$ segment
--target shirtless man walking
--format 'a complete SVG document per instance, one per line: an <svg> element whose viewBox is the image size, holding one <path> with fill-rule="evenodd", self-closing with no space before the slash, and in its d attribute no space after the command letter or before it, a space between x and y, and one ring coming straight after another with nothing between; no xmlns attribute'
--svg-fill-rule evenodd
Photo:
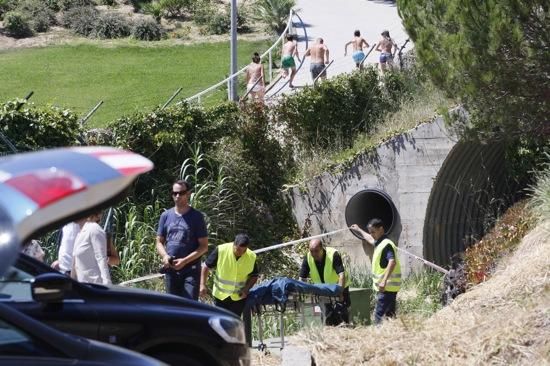
<svg viewBox="0 0 550 366"><path fill-rule="evenodd" d="M283 45L282 52L282 66L283 70L282 77L285 78L288 76L288 71L290 68L291 72L289 82L289 87L294 89L294 85L292 83L294 78L296 74L296 66L294 58L294 54L300 62L296 40L295 42L293 35L287 34L286 38L287 42Z"/></svg>
<svg viewBox="0 0 550 366"><path fill-rule="evenodd" d="M347 51L349 44L353 45L353 51L352 58L356 65L356 67L362 69L361 62L365 56L363 49L364 47L368 48L369 46L368 42L362 37L359 30L354 30L354 38L345 45L345 52L344 56L347 56Z"/></svg>
<svg viewBox="0 0 550 366"><path fill-rule="evenodd" d="M381 51L379 60L380 64L380 67L382 74L387 70L387 66L393 66L393 56L397 49L397 45L390 36L389 31L385 30L381 33L382 38L379 42L376 48L376 51ZM393 47L393 52L391 51Z"/></svg>
<svg viewBox="0 0 550 366"><path fill-rule="evenodd" d="M324 44L324 40L321 38L317 38L314 44L305 52L304 57L311 56L310 65L310 70L313 81L319 76L324 80L326 79L326 75L325 64L329 64L329 51L328 47Z"/></svg>
<svg viewBox="0 0 550 366"><path fill-rule="evenodd" d="M255 52L252 58L252 62L247 66L245 73L247 88L252 99L257 101L263 103L265 90L264 70L263 66L260 62L260 58L259 53Z"/></svg>

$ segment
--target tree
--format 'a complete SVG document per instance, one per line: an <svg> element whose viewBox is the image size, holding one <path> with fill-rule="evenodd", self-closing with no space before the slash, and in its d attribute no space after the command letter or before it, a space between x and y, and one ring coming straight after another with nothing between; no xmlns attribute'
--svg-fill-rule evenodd
<svg viewBox="0 0 550 366"><path fill-rule="evenodd" d="M522 138L542 137L543 142L550 133L549 117L550 113L550 4L545 0L398 0L399 12L408 33L415 44L418 57L435 83L449 95L461 101L469 112L471 123L466 131L479 138Z"/></svg>
<svg viewBox="0 0 550 366"><path fill-rule="evenodd" d="M265 23L269 30L271 30L279 34L285 29L290 11L295 5L295 0L258 0L252 4L253 9L252 14L252 19Z"/></svg>

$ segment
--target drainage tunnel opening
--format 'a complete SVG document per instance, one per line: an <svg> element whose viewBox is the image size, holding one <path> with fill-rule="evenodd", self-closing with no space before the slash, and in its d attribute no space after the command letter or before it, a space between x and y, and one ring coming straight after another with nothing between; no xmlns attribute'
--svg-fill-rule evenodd
<svg viewBox="0 0 550 366"><path fill-rule="evenodd" d="M345 211L345 219L348 227L355 223L366 231L366 226L369 221L374 218L378 218L383 221L386 234L390 233L394 227L395 222L397 218L397 211L389 195L382 191L375 189L367 189L357 192L348 202ZM359 235L352 231L353 234L360 239L362 239Z"/></svg>

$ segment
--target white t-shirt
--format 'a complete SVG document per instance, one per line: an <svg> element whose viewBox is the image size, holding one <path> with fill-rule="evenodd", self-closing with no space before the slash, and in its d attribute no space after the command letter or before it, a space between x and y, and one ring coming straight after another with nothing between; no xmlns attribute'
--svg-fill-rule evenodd
<svg viewBox="0 0 550 366"><path fill-rule="evenodd" d="M81 229L80 225L74 222L71 222L62 227L62 236L58 254L58 259L59 267L61 272L66 272L71 271L72 267L72 258L75 240L77 235Z"/></svg>
<svg viewBox="0 0 550 366"><path fill-rule="evenodd" d="M73 257L77 281L102 284L111 284L111 279L108 265L107 248L107 241L105 233L101 226L94 222L86 222L76 237L74 246Z"/></svg>

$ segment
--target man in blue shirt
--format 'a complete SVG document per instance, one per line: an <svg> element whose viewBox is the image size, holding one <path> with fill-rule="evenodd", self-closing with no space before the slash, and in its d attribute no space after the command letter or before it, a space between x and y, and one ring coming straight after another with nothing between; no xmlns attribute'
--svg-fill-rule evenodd
<svg viewBox="0 0 550 366"><path fill-rule="evenodd" d="M172 197L175 204L174 208L164 211L160 218L157 232L156 245L157 251L162 259L165 276L165 286L168 293L196 300L198 299L200 278L200 257L208 251L208 235L205 221L202 213L189 205L189 201L191 194L191 185L184 180L177 180L172 187Z"/></svg>

